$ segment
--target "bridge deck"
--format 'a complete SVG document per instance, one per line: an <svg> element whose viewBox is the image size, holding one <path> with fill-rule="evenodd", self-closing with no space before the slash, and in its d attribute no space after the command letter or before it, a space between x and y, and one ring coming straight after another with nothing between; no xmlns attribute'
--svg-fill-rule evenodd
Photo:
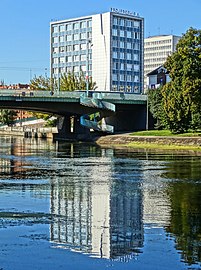
<svg viewBox="0 0 201 270"><path fill-rule="evenodd" d="M53 102L80 102L80 96L86 94L86 91L62 91L55 93L52 96L50 91L32 90L27 90L21 89L11 90L7 89L5 90L0 90L0 99L1 101L5 100L10 101L20 101L24 100L29 101L40 101L46 102L44 101ZM116 104L145 104L147 100L147 96L142 94L127 93L119 92L93 91L89 91L89 96L95 98L93 99L98 99Z"/></svg>

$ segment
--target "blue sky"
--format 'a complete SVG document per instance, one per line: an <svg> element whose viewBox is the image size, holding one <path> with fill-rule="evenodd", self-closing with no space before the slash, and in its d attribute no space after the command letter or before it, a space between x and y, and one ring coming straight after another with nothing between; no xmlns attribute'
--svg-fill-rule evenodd
<svg viewBox="0 0 201 270"><path fill-rule="evenodd" d="M170 0L166 1L156 0L111 0L75 0L71 1L67 0L0 0L0 7L1 11L0 18L0 30L1 34L0 49L0 80L4 80L6 84L21 83L28 83L34 75L38 76L47 74L49 77L50 55L50 21L65 19L93 14L110 11L110 7L120 8L139 13L145 20L145 37L152 35L167 34L182 35L185 31L191 27L201 29L201 0Z"/></svg>

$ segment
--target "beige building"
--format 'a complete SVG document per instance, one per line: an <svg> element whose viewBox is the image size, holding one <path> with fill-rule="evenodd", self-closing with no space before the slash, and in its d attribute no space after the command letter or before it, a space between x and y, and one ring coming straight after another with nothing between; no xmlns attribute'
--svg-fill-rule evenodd
<svg viewBox="0 0 201 270"><path fill-rule="evenodd" d="M157 36L152 36L144 39L144 82L145 90L148 86L147 77L147 74L151 72L164 64L168 56L172 54L176 49L176 45L181 37L172 35L161 35Z"/></svg>

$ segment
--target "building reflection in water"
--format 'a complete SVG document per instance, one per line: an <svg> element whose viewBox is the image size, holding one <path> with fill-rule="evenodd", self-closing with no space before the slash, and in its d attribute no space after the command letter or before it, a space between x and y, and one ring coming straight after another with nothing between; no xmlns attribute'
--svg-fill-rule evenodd
<svg viewBox="0 0 201 270"><path fill-rule="evenodd" d="M51 213L54 219L51 225L50 236L52 242L58 247L68 248L74 250L90 254L97 257L118 260L122 260L126 261L134 257L139 253L143 243L142 204L142 195L137 183L127 183L112 179L115 172L115 167L110 157L106 157L103 149L101 163L89 167L91 171L88 174L88 179L81 177L73 176L72 172L68 172L69 176L52 180L51 191Z"/></svg>

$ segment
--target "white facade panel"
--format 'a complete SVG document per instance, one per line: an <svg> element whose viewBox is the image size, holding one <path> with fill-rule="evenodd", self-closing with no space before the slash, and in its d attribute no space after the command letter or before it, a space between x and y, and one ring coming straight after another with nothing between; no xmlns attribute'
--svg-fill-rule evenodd
<svg viewBox="0 0 201 270"><path fill-rule="evenodd" d="M95 81L98 87L98 90L105 90L110 91L110 57L111 59L110 52L110 14L109 12L107 13L94 15L92 18L92 40L93 44L92 51L92 57L93 61L92 66L93 81Z"/></svg>

